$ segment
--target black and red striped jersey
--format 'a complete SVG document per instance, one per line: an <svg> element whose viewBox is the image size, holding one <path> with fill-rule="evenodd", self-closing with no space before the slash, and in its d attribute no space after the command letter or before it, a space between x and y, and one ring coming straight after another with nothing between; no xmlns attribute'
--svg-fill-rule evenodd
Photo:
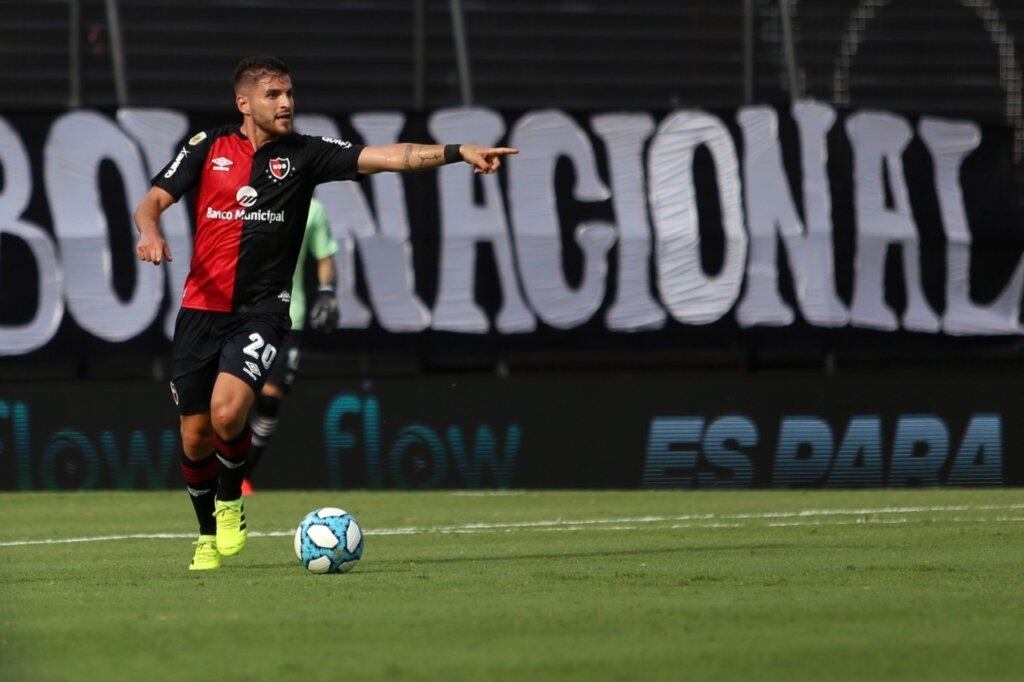
<svg viewBox="0 0 1024 682"><path fill-rule="evenodd" d="M322 182L358 179L357 162L362 147L338 139L292 134L269 143L254 152L249 140L236 125L201 132L188 139L175 157L151 182L177 199L197 186L194 251L181 305L185 308L223 312L251 312L288 313L292 280L314 187Z"/></svg>

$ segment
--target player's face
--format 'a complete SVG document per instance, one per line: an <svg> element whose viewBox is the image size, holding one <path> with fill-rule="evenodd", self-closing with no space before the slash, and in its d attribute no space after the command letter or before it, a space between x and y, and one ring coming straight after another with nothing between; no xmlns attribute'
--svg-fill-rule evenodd
<svg viewBox="0 0 1024 682"><path fill-rule="evenodd" d="M254 123L265 132L273 136L281 136L291 133L293 128L294 100L292 82L288 75L274 74L261 79L250 88L250 92L246 94L248 109Z"/></svg>

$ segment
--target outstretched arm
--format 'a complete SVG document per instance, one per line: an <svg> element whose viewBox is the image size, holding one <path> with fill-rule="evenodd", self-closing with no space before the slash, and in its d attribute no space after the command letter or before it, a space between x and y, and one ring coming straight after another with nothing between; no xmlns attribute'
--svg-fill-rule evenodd
<svg viewBox="0 0 1024 682"><path fill-rule="evenodd" d="M153 186L142 200L134 214L135 223L140 235L140 239L136 247L136 253L140 260L159 265L164 257L169 261L173 260L169 246L164 239L159 228L159 216L175 202L174 197L164 189Z"/></svg>
<svg viewBox="0 0 1024 682"><path fill-rule="evenodd" d="M358 159L358 171L363 174L368 174L385 171L402 172L435 168L446 164L463 161L475 166L475 172L489 174L498 170L503 156L518 153L518 149L501 147L486 147L475 145L429 145L405 143L383 146L371 146L363 148Z"/></svg>

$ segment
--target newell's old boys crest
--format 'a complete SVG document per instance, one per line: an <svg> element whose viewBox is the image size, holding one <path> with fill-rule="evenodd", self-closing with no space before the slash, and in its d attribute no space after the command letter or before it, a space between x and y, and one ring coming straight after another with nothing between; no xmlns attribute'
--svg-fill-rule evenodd
<svg viewBox="0 0 1024 682"><path fill-rule="evenodd" d="M290 159L277 157L269 160L269 170L271 175L278 180L282 180L287 176L291 169Z"/></svg>

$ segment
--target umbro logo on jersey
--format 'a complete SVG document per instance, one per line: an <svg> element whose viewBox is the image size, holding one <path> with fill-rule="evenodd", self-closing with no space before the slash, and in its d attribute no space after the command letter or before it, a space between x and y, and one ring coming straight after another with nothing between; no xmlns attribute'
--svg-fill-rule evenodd
<svg viewBox="0 0 1024 682"><path fill-rule="evenodd" d="M236 194L236 199L241 206L245 207L251 207L256 203L258 196L258 192L253 187L246 185L239 189Z"/></svg>
<svg viewBox="0 0 1024 682"><path fill-rule="evenodd" d="M279 293L277 298L285 303L290 303L291 299L290 291L283 291Z"/></svg>
<svg viewBox="0 0 1024 682"><path fill-rule="evenodd" d="M225 157L219 157L212 160L213 170L226 172L230 171L233 161Z"/></svg>
<svg viewBox="0 0 1024 682"><path fill-rule="evenodd" d="M291 169L290 158L279 157L270 159L269 164L269 172L276 180L283 180L289 173Z"/></svg>

